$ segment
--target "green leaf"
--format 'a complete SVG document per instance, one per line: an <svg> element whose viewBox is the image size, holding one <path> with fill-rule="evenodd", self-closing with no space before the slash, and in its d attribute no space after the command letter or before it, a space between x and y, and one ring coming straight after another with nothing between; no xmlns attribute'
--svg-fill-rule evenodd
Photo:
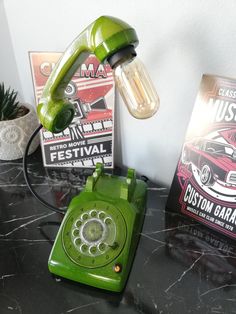
<svg viewBox="0 0 236 314"><path fill-rule="evenodd" d="M17 92L10 88L10 86L6 91L6 89L3 82L0 85L0 121L13 119L15 118L19 108L19 103L17 100Z"/></svg>

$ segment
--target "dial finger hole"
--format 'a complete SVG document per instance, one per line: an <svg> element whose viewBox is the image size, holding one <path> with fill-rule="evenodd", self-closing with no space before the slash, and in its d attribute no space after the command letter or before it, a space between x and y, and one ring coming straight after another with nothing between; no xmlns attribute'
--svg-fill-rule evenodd
<svg viewBox="0 0 236 314"><path fill-rule="evenodd" d="M76 246L79 246L81 243L81 239L80 238L76 238L74 242Z"/></svg>
<svg viewBox="0 0 236 314"><path fill-rule="evenodd" d="M82 224L82 221L81 220L77 220L75 224L78 229Z"/></svg>
<svg viewBox="0 0 236 314"><path fill-rule="evenodd" d="M106 247L105 243L100 243L98 247L100 251L104 251Z"/></svg>
<svg viewBox="0 0 236 314"><path fill-rule="evenodd" d="M97 211L96 210L92 210L90 213L91 217L96 217L97 215Z"/></svg>
<svg viewBox="0 0 236 314"><path fill-rule="evenodd" d="M91 246L89 250L90 252L90 253L94 255L94 253L95 255L97 251L97 247L96 246L92 246L92 248Z"/></svg>
<svg viewBox="0 0 236 314"><path fill-rule="evenodd" d="M82 244L80 248L82 252L86 252L88 250L88 246L86 244Z"/></svg>
<svg viewBox="0 0 236 314"><path fill-rule="evenodd" d="M99 212L98 218L99 216L100 219L104 219L106 215L105 214L104 212Z"/></svg>
<svg viewBox="0 0 236 314"><path fill-rule="evenodd" d="M85 213L81 216L82 220L87 220L89 217L90 216L86 213Z"/></svg>
<svg viewBox="0 0 236 314"><path fill-rule="evenodd" d="M110 225L112 223L112 219L109 217L107 217L104 221L106 225Z"/></svg>
<svg viewBox="0 0 236 314"><path fill-rule="evenodd" d="M73 236L76 237L79 235L79 229L75 229L74 231L73 229Z"/></svg>

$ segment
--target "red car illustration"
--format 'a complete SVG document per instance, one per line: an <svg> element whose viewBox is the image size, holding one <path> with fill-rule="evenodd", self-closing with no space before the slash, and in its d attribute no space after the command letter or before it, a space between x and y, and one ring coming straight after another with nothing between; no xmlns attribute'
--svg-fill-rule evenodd
<svg viewBox="0 0 236 314"><path fill-rule="evenodd" d="M205 185L209 186L213 185L216 181L226 186L236 186L236 147L230 144L227 144L204 138L196 138L189 142L185 143L182 153L182 159L181 159L184 164L193 164L198 168L201 182Z"/></svg>

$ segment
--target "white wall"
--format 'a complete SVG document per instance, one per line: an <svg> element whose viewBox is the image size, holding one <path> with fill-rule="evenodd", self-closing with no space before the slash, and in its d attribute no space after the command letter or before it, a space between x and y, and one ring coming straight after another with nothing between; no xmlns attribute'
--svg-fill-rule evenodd
<svg viewBox="0 0 236 314"><path fill-rule="evenodd" d="M19 77L17 70L17 67L14 54L13 49L12 43L5 11L4 9L4 5L3 0L0 0L0 38L1 42L0 55L0 82L4 82L6 88L11 87L19 92L19 99L22 96L21 85Z"/></svg>
<svg viewBox="0 0 236 314"><path fill-rule="evenodd" d="M235 23L236 1L232 0L225 1L209 0L142 0L121 0L117 1L105 0L82 1L76 0L39 0L5 0L4 3L17 66L13 63L14 71L18 69L24 99L33 103L33 92L28 57L29 50L61 51L92 21L101 15L111 15L119 17L135 27L140 40L140 44L137 50L139 56L146 65L157 89L161 100L161 106L158 114L152 118L144 121L136 120L130 116L120 99L117 106L116 163L135 168L141 173L156 181L167 183L171 182L202 74L207 73L232 77L236 77L236 40Z"/></svg>

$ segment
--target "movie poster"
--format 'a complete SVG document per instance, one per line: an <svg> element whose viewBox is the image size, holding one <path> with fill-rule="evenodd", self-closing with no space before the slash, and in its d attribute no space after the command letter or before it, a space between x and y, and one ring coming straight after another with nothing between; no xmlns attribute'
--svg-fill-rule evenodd
<svg viewBox="0 0 236 314"><path fill-rule="evenodd" d="M100 63L94 55L90 55L76 72L73 78L68 85L65 92L66 97L72 101L75 107L75 116L69 127L60 133L54 134L43 128L41 135L42 150L44 166L49 167L78 167L85 168L95 167L97 162L102 162L106 168L113 168L113 137L114 93L114 82L111 68L108 64L104 65ZM38 104L40 98L45 84L52 70L62 54L55 52L29 52L36 104Z"/></svg>
<svg viewBox="0 0 236 314"><path fill-rule="evenodd" d="M199 91L194 108L187 132L185 142L182 149L181 157L178 163L167 204L167 208L179 211L233 238L236 238L236 80L220 77L208 75L203 75Z"/></svg>

